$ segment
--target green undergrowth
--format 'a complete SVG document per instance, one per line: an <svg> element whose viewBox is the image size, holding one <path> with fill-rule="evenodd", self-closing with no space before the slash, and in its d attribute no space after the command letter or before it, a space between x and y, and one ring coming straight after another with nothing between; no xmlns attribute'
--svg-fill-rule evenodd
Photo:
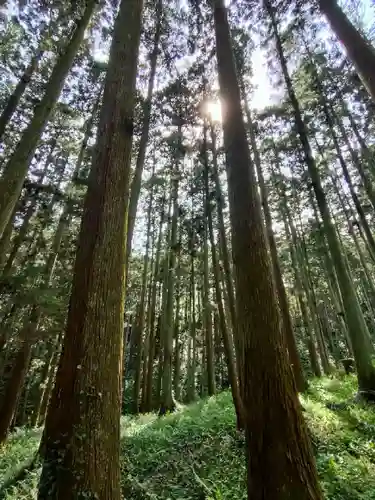
<svg viewBox="0 0 375 500"><path fill-rule="evenodd" d="M246 498L244 444L243 436L235 430L235 418L230 393L223 393L217 396L180 408L177 413L160 418L153 414L143 415L137 418L123 417L122 422L122 485L124 498L132 500L154 499L173 500L238 500ZM340 379L326 378L312 381L308 392L301 399L309 426L317 461L321 483L327 500L375 500L375 406L354 402L356 383L355 377L350 376ZM0 453L0 484L17 469L21 463L34 455L38 441L38 433L17 432ZM36 489L39 471L29 473L16 487L10 488L2 498L9 500L30 500L36 498Z"/></svg>

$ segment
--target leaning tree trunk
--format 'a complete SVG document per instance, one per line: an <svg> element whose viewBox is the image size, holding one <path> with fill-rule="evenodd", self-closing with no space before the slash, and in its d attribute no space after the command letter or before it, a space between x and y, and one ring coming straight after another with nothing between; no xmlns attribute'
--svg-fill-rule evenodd
<svg viewBox="0 0 375 500"><path fill-rule="evenodd" d="M312 183L321 216L323 221L325 233L332 258L336 271L342 297L347 324L357 368L359 388L365 395L375 391L375 369L372 362L371 354L367 349L368 329L359 304L358 298L354 289L352 280L343 255L336 231L333 223L326 196L322 186L319 170L314 159L299 105L288 70L275 15L271 2L267 0L265 4L270 17L281 67L288 93L293 109L297 132L299 136L305 157L305 161Z"/></svg>
<svg viewBox="0 0 375 500"><path fill-rule="evenodd" d="M44 52L43 48L38 48L31 60L13 91L9 97L5 106L0 116L0 141L2 140L5 130L13 115L16 110L19 103L33 75L37 69Z"/></svg>
<svg viewBox="0 0 375 500"><path fill-rule="evenodd" d="M375 66L375 53L374 49L371 45L359 32L352 24L339 6L337 0L319 0L319 6L322 12L326 17L332 29L344 46L347 53L351 61L354 65L363 83L371 96L375 103L375 74L373 69Z"/></svg>
<svg viewBox="0 0 375 500"><path fill-rule="evenodd" d="M123 272L125 263L126 216L133 131L134 98L143 5L142 0L122 0L115 23L98 129L96 150L89 179L79 239L64 343L47 417L42 446L43 464L38 496L39 500L71 500L83 497L120 500L120 432L122 348L124 313L125 276Z"/></svg>
<svg viewBox="0 0 375 500"><path fill-rule="evenodd" d="M252 500L289 500L294 497L303 500L318 500L322 498L314 459L308 435L295 389L293 377L281 331L280 317L269 258L259 196L257 191L254 167L251 162L242 112L240 91L237 79L226 9L223 0L213 0L213 5L220 93L223 101L223 127L227 169L232 233L232 247L235 276L238 338L241 346L240 361L244 377L243 386L246 438L247 442L248 498Z"/></svg>
<svg viewBox="0 0 375 500"><path fill-rule="evenodd" d="M272 218L268 198L268 192L261 165L261 161L257 145L251 113L245 100L245 109L254 161L256 169L260 192L270 253L281 315L282 325L282 329L284 333L289 355L289 359L291 364L296 384L296 387L299 392L304 392L307 388L307 382L304 376L295 338L292 319L290 314L288 298L285 287L277 251L277 247L272 225Z"/></svg>
<svg viewBox="0 0 375 500"><path fill-rule="evenodd" d="M15 151L5 166L0 181L0 237L2 236L16 204L21 192L25 177L26 177L29 165L33 157L42 133L58 99L66 77L71 67L82 42L86 28L88 25L97 4L97 0L88 0L86 4L86 8L81 19L76 22L76 28L65 50L59 57L53 69L43 97L35 110L32 120L25 130Z"/></svg>

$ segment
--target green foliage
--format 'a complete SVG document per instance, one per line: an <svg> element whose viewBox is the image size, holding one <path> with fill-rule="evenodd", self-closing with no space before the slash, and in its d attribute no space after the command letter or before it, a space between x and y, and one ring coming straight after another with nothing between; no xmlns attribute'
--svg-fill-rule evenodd
<svg viewBox="0 0 375 500"><path fill-rule="evenodd" d="M230 393L226 392L214 397L200 401L189 406L181 406L176 413L160 418L153 414L146 414L136 418L122 417L122 487L124 497L129 500L159 499L184 500L237 500L246 499L244 441L242 434L236 431L233 407ZM302 400L316 455L320 478L326 500L375 500L375 407L354 401L356 378L350 375L341 379L326 378L313 381L309 390ZM35 452L40 433L18 431L0 452L0 482L12 475ZM9 500L36 498L37 472L31 472L15 487L9 490L5 498Z"/></svg>

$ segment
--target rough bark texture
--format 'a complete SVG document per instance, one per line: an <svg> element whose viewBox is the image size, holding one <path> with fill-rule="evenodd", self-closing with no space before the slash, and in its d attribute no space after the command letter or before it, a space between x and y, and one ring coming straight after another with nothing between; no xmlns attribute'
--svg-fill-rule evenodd
<svg viewBox="0 0 375 500"><path fill-rule="evenodd" d="M16 204L21 192L24 180L27 174L28 168L37 147L40 137L58 99L66 77L72 65L83 39L86 28L97 4L96 0L88 0L82 18L76 22L76 28L65 50L57 61L53 69L43 97L35 110L34 115L30 123L25 130L15 151L10 159L5 166L0 182L0 237L2 236Z"/></svg>
<svg viewBox="0 0 375 500"><path fill-rule="evenodd" d="M120 500L120 421L124 289L125 282L124 269L125 262L126 214L133 129L133 109L143 2L139 0L122 0L115 24L97 136L97 144L89 179L78 245L65 338L45 427L43 451L44 458L38 500L74 500L78 498L97 498Z"/></svg>
<svg viewBox="0 0 375 500"><path fill-rule="evenodd" d="M336 0L319 0L319 6L321 10L326 16L332 29L344 46L349 57L356 69L363 83L371 96L375 103L375 73L373 69L375 66L375 53L374 49L370 44L355 28L339 6Z"/></svg>
<svg viewBox="0 0 375 500"><path fill-rule="evenodd" d="M300 357L297 348L296 340L294 334L293 324L289 308L289 304L284 283L278 255L276 242L272 225L272 218L268 200L268 192L261 165L261 161L258 149L250 111L246 102L245 107L251 144L257 175L267 234L274 277L275 281L282 322L282 328L288 349L289 356L298 392L304 392L307 388L307 382L303 373Z"/></svg>
<svg viewBox="0 0 375 500"><path fill-rule="evenodd" d="M314 458L294 385L293 378L281 332L280 319L268 253L259 197L257 192L254 168L251 163L242 113L239 86L237 81L226 11L223 0L213 0L219 81L223 112L224 145L226 153L232 233L232 246L235 274L238 335L242 353L240 360L244 376L243 385L248 466L248 498L252 500L270 499L275 500L318 500L322 498L319 486Z"/></svg>

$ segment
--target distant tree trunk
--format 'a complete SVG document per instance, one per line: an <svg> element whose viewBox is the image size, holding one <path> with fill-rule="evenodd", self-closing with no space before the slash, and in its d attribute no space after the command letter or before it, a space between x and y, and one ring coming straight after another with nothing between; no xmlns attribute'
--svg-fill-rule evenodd
<svg viewBox="0 0 375 500"><path fill-rule="evenodd" d="M57 101L63 86L66 77L71 67L82 42L86 28L89 22L97 4L97 0L88 0L82 18L76 22L76 28L65 50L58 59L53 69L44 93L43 97L35 110L33 118L23 133L20 141L14 153L5 166L0 181L0 237L2 236L16 204L21 192L25 177L26 177L29 165L33 157L41 135Z"/></svg>
<svg viewBox="0 0 375 500"><path fill-rule="evenodd" d="M146 297L150 251L151 227L152 217L151 217L153 205L154 191L152 187L151 190L147 212L146 246L143 267L141 287L141 294L138 306L138 310L133 328L134 342L134 356L135 360L134 367L133 405L133 413L136 414L139 412L139 399L141 380L141 372L143 348L144 337L145 315Z"/></svg>
<svg viewBox="0 0 375 500"><path fill-rule="evenodd" d="M96 150L89 178L74 271L71 297L63 348L47 416L41 451L43 455L43 466L38 495L39 500L73 500L80 497L120 499L120 434L122 346L124 317L123 310L125 286L124 266L125 262L126 215L133 131L134 98L143 5L142 0L122 0L115 23L98 129Z"/></svg>
<svg viewBox="0 0 375 500"><path fill-rule="evenodd" d="M44 422L45 414L54 379L55 370L59 352L61 340L61 335L58 339L50 340L48 344L46 356L41 375L40 386L36 403L34 407L33 413L30 424L32 427L36 427L40 425Z"/></svg>
<svg viewBox="0 0 375 500"><path fill-rule="evenodd" d="M208 395L210 396L216 393L215 380L214 355L213 347L212 314L210 296L209 291L210 287L209 280L208 243L209 233L208 220L210 216L211 209L210 202L209 169L207 151L207 133L206 126L204 126L204 197L204 213L203 256L203 306L205 337L206 357L207 375L207 381Z"/></svg>
<svg viewBox="0 0 375 500"><path fill-rule="evenodd" d="M19 335L20 347L16 354L13 365L11 374L6 386L0 410L0 444L4 443L8 435L11 424L15 414L21 392L22 391L31 357L31 352L33 343L37 329L40 316L35 308L33 308L30 317L26 316L24 324Z"/></svg>
<svg viewBox="0 0 375 500"><path fill-rule="evenodd" d="M5 130L13 115L16 110L19 103L33 75L37 69L44 52L43 48L38 48L36 53L32 58L29 64L25 70L17 84L12 93L9 97L5 106L0 116L0 141L2 140Z"/></svg>
<svg viewBox="0 0 375 500"><path fill-rule="evenodd" d="M38 199L36 192L34 195L26 195L26 201L29 197L29 203L22 221L22 224L18 230L16 235L13 240L12 244L12 248L7 259L6 258L6 253L10 243L10 238L13 228L14 221L17 211L16 207L9 221L1 239L1 249L3 253L0 258L5 265L3 271L3 275L7 276L10 272L17 254L27 235L30 221L35 212ZM46 176L49 167L53 159L53 154L55 150L57 142L55 138L51 142L49 152L44 165L43 169L37 178L36 184L42 184Z"/></svg>
<svg viewBox="0 0 375 500"><path fill-rule="evenodd" d="M141 182L149 136L149 132L151 120L151 116L153 95L158 56L162 23L162 17L163 9L162 0L156 0L155 5L156 24L152 51L150 55L150 72L148 82L147 96L144 105L144 115L138 153L134 173L131 184L127 220L127 263L129 260L132 249L132 242L136 217L139 197L141 186Z"/></svg>
<svg viewBox="0 0 375 500"><path fill-rule="evenodd" d="M371 354L367 349L368 329L362 313L349 271L346 265L335 228L333 224L326 196L322 186L319 171L313 156L307 133L298 102L288 70L274 11L270 1L266 0L265 5L271 20L277 50L289 97L292 104L296 126L303 150L306 163L324 226L325 233L332 258L336 271L342 297L350 337L356 362L359 387L364 393L375 390L375 369L372 363Z"/></svg>
<svg viewBox="0 0 375 500"><path fill-rule="evenodd" d="M352 24L339 6L337 0L319 0L319 7L323 13L327 18L332 29L345 48L349 58L355 67L363 83L371 96L375 103L375 74L373 70L375 66L375 53L374 49L371 45L359 32Z"/></svg>
<svg viewBox="0 0 375 500"><path fill-rule="evenodd" d="M155 265L153 274L152 293L151 292L150 312L149 335L150 340L146 382L144 411L151 411L152 407L152 397L153 373L155 354L155 350L156 326L155 322L156 316L156 311L157 293L160 270L160 260L162 237L162 232L164 217L164 210L162 210L161 214L155 260Z"/></svg>
<svg viewBox="0 0 375 500"><path fill-rule="evenodd" d="M237 79L226 9L223 0L212 0L213 5L220 94L223 101L223 127L227 169L232 233L232 247L235 276L238 338L241 348L240 362L242 367L246 438L247 444L248 498L252 500L272 499L277 500L289 500L294 497L303 500L318 500L322 499L313 454L297 396L282 334L277 300L268 253L260 201L257 191L254 167L250 157L241 106L240 90Z"/></svg>
<svg viewBox="0 0 375 500"><path fill-rule="evenodd" d="M42 396L38 410L38 419L35 425L41 426L44 425L47 411L53 387L55 380L56 370L59 359L60 351L60 344L55 349L49 367L47 382L43 392Z"/></svg>
<svg viewBox="0 0 375 500"><path fill-rule="evenodd" d="M176 284L175 314L174 323L174 344L175 342L174 354L173 386L174 396L176 400L180 400L180 387L181 365L181 351L179 335L180 329L180 319L181 296L182 294L180 277L181 273L181 230L180 232L177 254L178 262L176 268L177 283Z"/></svg>
<svg viewBox="0 0 375 500"><path fill-rule="evenodd" d="M163 363L162 391L160 407L161 416L169 411L174 411L175 407L172 391L172 367L173 347L174 325L174 298L176 278L176 270L178 243L178 217L179 211L178 198L180 171L179 166L181 155L182 133L182 128L179 124L177 133L178 135L177 140L178 142L176 154L175 163L172 174L172 185L171 189L172 211L170 245L168 250L169 254L167 298L166 301L164 330L162 334L164 340L163 353L164 358Z"/></svg>
<svg viewBox="0 0 375 500"><path fill-rule="evenodd" d="M196 302L195 298L196 290L195 284L196 280L195 275L195 250L192 244L191 250L191 261L190 284L189 310L190 314L190 335L189 350L190 358L188 364L187 389L187 401L190 402L194 400L196 395L195 383L196 373L196 308L195 306Z"/></svg>
<svg viewBox="0 0 375 500"><path fill-rule="evenodd" d="M343 172L344 177L352 198L367 239L372 252L375 256L375 241L366 218L362 205L355 190L346 162L343 157L336 132L334 126L334 120L331 114L329 105L326 98L323 87L312 56L306 44L306 48L310 57L314 81L317 89L319 98L324 114L326 123L328 127L336 154Z"/></svg>

